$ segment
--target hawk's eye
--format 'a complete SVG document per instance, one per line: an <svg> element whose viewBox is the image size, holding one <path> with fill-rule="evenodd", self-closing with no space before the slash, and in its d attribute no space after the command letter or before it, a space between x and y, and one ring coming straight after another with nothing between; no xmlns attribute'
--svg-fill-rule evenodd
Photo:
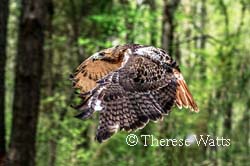
<svg viewBox="0 0 250 166"><path fill-rule="evenodd" d="M100 56L105 56L105 53L104 52L100 52L99 55Z"/></svg>

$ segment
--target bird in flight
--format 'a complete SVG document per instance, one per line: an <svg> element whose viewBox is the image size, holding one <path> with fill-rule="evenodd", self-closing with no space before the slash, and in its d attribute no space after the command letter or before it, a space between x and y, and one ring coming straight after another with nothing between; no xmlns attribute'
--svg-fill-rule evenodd
<svg viewBox="0 0 250 166"><path fill-rule="evenodd" d="M99 143L106 140L119 130L131 131L143 128L150 120L155 121L161 119L171 111L172 106L176 105L179 108L188 108L192 111L199 112L198 107L194 100L180 71L178 64L162 49L151 46L147 46L136 44L128 44L124 45L120 45L100 51L92 55L78 66L76 70L71 76L73 83L73 88L79 89L82 100L81 104L73 107L81 112L75 117L82 119L90 118L95 111L99 111L99 123L96 134L96 138Z"/></svg>

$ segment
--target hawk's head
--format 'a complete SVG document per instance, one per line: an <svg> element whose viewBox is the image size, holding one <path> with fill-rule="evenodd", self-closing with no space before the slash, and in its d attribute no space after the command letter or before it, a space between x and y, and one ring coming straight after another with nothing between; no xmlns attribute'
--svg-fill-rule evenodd
<svg viewBox="0 0 250 166"><path fill-rule="evenodd" d="M129 46L127 45L120 45L110 48L105 49L98 52L92 55L91 58L93 61L97 60L101 60L113 63L117 63L123 60L125 53L129 48Z"/></svg>

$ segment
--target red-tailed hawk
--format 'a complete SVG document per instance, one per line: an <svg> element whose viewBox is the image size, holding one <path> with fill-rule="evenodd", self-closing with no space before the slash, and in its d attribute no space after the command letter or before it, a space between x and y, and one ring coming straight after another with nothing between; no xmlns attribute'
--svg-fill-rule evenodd
<svg viewBox="0 0 250 166"><path fill-rule="evenodd" d="M129 131L143 128L150 120L155 121L161 119L170 112L172 106L176 105L180 108L184 107L188 108L192 111L198 112L199 110L188 88L177 64L164 50L150 46L146 46L135 44L128 44L126 45L121 45L111 48L105 49L96 53L84 61L76 70L72 75L73 87L80 90L80 97L84 100L81 104L74 107L81 112L76 117L83 119L90 117L95 111L99 111L99 124L96 135L96 139L100 142L107 139L119 130L124 130Z"/></svg>

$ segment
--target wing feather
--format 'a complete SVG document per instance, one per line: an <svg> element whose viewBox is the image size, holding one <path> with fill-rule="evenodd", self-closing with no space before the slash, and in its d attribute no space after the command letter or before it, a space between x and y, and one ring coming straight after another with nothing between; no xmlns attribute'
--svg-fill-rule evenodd
<svg viewBox="0 0 250 166"><path fill-rule="evenodd" d="M109 138L120 129L123 129L127 131L134 130L142 128L151 120L155 121L163 118L163 115L168 113L170 109L173 105L175 100L176 84L177 86L176 79L173 72L164 69L163 67L152 61L148 58L140 56L130 56L127 61L122 67L99 80L97 85L90 93L90 98L87 103L90 109L95 109L98 100L101 108L99 118L99 126L97 130L96 137L99 142ZM84 117L90 113L83 113Z"/></svg>
<svg viewBox="0 0 250 166"><path fill-rule="evenodd" d="M74 88L80 88L82 96L87 96L86 100L76 108L83 112L76 116L83 119L90 117L95 111L100 111L99 118L99 123L96 135L96 139L101 142L109 138L120 129L128 131L134 130L142 128L151 120L155 121L163 118L163 116L169 113L173 105L175 104L179 107L187 107L198 112L198 108L176 64L167 56L168 63L162 63L162 56L167 53L150 48L133 53L134 52L130 50L126 53L122 61L118 63L113 63L102 61L93 61L89 58L79 66L73 76L74 84ZM154 58L150 58L153 53L157 54Z"/></svg>
<svg viewBox="0 0 250 166"><path fill-rule="evenodd" d="M116 70L121 66L121 62L115 63L111 63L104 61L100 60L96 60L94 61L90 58L89 58L86 60L81 64L77 67L76 71L73 75L73 87L80 90L81 93L87 92L97 86L96 81L102 78L111 72Z"/></svg>

